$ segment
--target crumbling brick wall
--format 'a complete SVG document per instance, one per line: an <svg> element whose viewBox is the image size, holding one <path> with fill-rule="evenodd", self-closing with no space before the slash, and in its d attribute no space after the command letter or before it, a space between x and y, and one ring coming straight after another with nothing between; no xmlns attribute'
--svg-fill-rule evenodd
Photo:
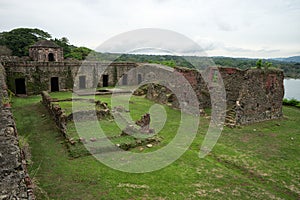
<svg viewBox="0 0 300 200"><path fill-rule="evenodd" d="M239 93L239 97L237 99L236 116L236 120L237 124L247 124L272 119L276 119L282 117L282 100L284 96L284 89L283 80L284 78L283 71L277 70L263 70L255 69L245 71L243 78L242 86Z"/></svg>
<svg viewBox="0 0 300 200"><path fill-rule="evenodd" d="M222 68L212 67L205 70L203 74L208 83L204 83L204 79L198 71L189 69L176 68L177 71L187 79L196 93L200 104L200 108L207 108L211 106L210 103L209 89L213 89L214 85L213 82L222 80L225 88L226 94L227 114L231 114L230 118L234 117L234 119L230 119L231 123L240 124L247 124L272 119L276 119L282 117L282 101L284 94L284 89L283 82L284 76L282 71L273 69L271 70L251 69L245 71L233 68ZM175 108L179 108L179 104L175 96L168 88L155 84L149 84L148 91L146 97L157 102L169 105Z"/></svg>
<svg viewBox="0 0 300 200"><path fill-rule="evenodd" d="M189 83L196 95L198 99L199 107L202 108L210 107L211 103L209 94L208 87L201 75L198 71L193 69L175 67L175 73L178 73L179 76L183 76ZM173 107L174 108L179 108L180 106L177 98L175 94L173 94L171 90L165 87L158 84L149 84L147 93L146 98L150 99L159 103L166 104ZM176 87L177 87L179 91L181 87L182 89L182 85L181 83L177 83ZM183 93L185 92L184 90Z"/></svg>
<svg viewBox="0 0 300 200"><path fill-rule="evenodd" d="M222 78L226 93L226 99L227 107L229 107L229 108L236 104L236 101L239 95L241 89L244 83L243 79L244 73L244 71L234 68L224 68L220 67L216 69L219 71L219 72Z"/></svg>
<svg viewBox="0 0 300 200"><path fill-rule="evenodd" d="M5 79L5 73L4 68L0 63L0 129L0 192L0 199L34 199L32 183L27 172L25 159L24 154L20 148L19 149L18 136L16 126L11 110L8 108L3 107L2 99L7 97L7 93Z"/></svg>

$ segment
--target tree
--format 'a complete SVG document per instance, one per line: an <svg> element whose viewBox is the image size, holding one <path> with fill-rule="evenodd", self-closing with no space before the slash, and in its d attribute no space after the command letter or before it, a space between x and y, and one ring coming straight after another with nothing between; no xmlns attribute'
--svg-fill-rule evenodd
<svg viewBox="0 0 300 200"><path fill-rule="evenodd" d="M256 67L259 69L263 68L262 67L262 60L260 58L256 63Z"/></svg>
<svg viewBox="0 0 300 200"><path fill-rule="evenodd" d="M65 37L63 37L60 39L54 38L56 39L52 40L54 42L59 46L63 48L64 55L65 59L69 53L70 54L72 50L76 48L75 46L69 44L69 40Z"/></svg>
<svg viewBox="0 0 300 200"><path fill-rule="evenodd" d="M65 56L68 58L74 58L80 60L84 60L89 54L92 50L88 48L84 47L80 47L72 49L70 53Z"/></svg>
<svg viewBox="0 0 300 200"><path fill-rule="evenodd" d="M28 56L28 50L29 46L30 46L39 40L46 39L50 39L51 35L48 33L42 30L35 28L34 29L30 28L18 28L12 30L8 32L4 32L0 33L0 45L6 46L6 47L12 51L12 55L17 56Z"/></svg>

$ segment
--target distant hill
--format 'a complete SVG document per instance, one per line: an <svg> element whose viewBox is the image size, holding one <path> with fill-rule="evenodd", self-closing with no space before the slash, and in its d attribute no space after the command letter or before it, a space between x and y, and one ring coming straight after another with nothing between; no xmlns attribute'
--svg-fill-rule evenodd
<svg viewBox="0 0 300 200"><path fill-rule="evenodd" d="M293 57L279 58L274 58L271 60L275 60L285 62L296 62L300 63L300 56L291 56Z"/></svg>

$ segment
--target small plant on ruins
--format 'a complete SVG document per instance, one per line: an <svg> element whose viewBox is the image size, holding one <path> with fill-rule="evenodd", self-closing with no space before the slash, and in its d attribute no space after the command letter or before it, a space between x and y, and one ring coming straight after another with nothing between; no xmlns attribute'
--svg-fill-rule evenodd
<svg viewBox="0 0 300 200"><path fill-rule="evenodd" d="M2 103L3 107L10 107L10 101L9 97L7 97L3 95L2 96Z"/></svg>
<svg viewBox="0 0 300 200"><path fill-rule="evenodd" d="M262 62L262 61L260 58L256 63L256 67L257 69L261 69L264 68L262 69L267 70L271 68L274 68L272 63L270 62Z"/></svg>
<svg viewBox="0 0 300 200"><path fill-rule="evenodd" d="M257 69L261 69L262 67L262 60L260 58L256 63L256 65Z"/></svg>
<svg viewBox="0 0 300 200"><path fill-rule="evenodd" d="M4 96L2 93L2 105L5 107L10 107L12 96L14 96L14 94L11 90L7 89L8 96Z"/></svg>
<svg viewBox="0 0 300 200"><path fill-rule="evenodd" d="M2 104L4 105L10 103L10 102L9 98L3 95L2 96Z"/></svg>
<svg viewBox="0 0 300 200"><path fill-rule="evenodd" d="M272 63L270 62L265 62L267 63L263 63L265 64L263 65L265 70L267 70L273 67Z"/></svg>

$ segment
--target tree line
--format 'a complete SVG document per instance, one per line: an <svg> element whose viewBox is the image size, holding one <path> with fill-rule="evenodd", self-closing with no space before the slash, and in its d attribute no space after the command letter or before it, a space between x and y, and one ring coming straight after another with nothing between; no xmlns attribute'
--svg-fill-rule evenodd
<svg viewBox="0 0 300 200"><path fill-rule="evenodd" d="M52 37L48 32L35 28L19 28L6 32L0 32L0 55L15 56L21 57L28 56L29 52L28 50L30 46L40 40L51 40L59 46L63 48L64 52L64 58L72 58L80 60L84 60L85 58L92 50L88 48L84 47L77 47L69 43L69 40L65 37L59 38L61 39L56 38L52 38Z"/></svg>
<svg viewBox="0 0 300 200"><path fill-rule="evenodd" d="M53 38L48 32L35 28L19 28L6 32L0 32L0 55L10 55L22 57L23 56L28 56L28 48L36 42L40 40L51 40L59 46L63 48L64 52L64 58L71 59L84 60L88 55L99 61L111 61L115 58L115 61L156 63L166 65L172 67L177 66L202 69L212 65L227 67L232 67L241 69L260 68L268 69L269 68L277 68L283 70L286 77L295 78L300 78L300 63L296 62L287 62L275 60L265 59L260 60L247 58L216 57L206 58L208 57L186 56L160 55L121 54L103 53L96 52L86 47L77 47L71 44L70 43L67 37L57 38Z"/></svg>

